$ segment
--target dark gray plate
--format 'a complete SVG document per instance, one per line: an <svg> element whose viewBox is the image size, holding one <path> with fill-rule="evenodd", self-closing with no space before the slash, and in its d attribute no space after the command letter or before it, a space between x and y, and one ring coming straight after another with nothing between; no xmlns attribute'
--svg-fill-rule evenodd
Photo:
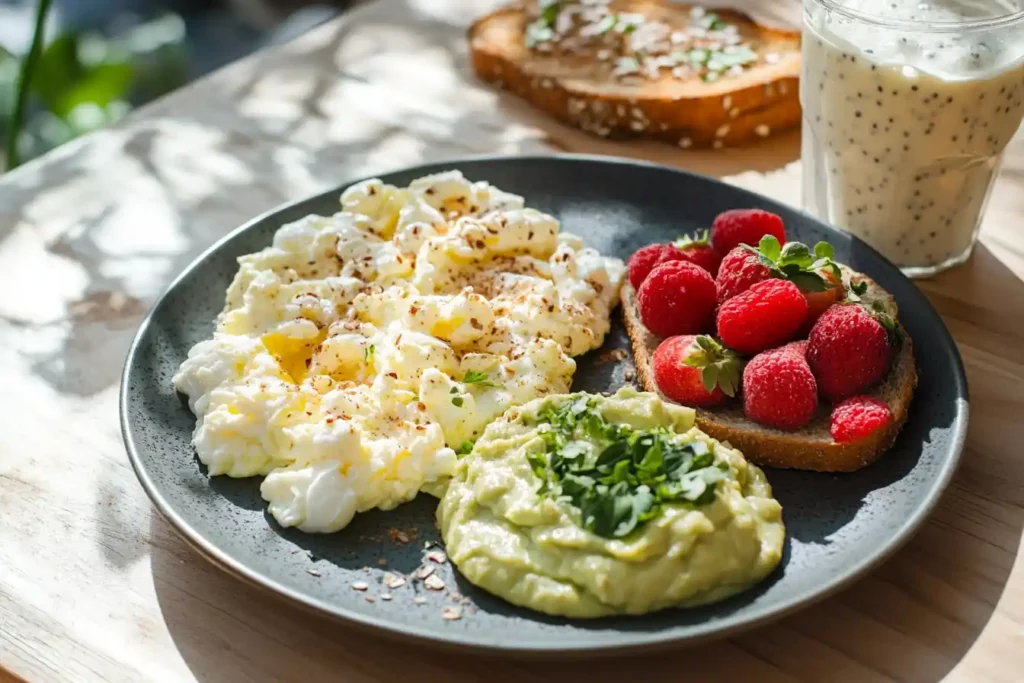
<svg viewBox="0 0 1024 683"><path fill-rule="evenodd" d="M278 226L311 213L330 214L337 210L340 188L275 210L241 227L205 253L172 284L141 327L127 358L121 393L121 426L131 462L157 509L196 547L227 570L303 605L359 625L436 644L531 654L604 653L677 644L726 635L778 617L838 590L893 553L922 522L951 478L964 442L968 412L966 380L957 349L941 319L920 291L891 264L866 245L782 204L711 179L653 165L604 158L542 157L473 159L419 167L385 175L384 180L401 185L426 174L452 168L526 197L529 205L556 215L566 230L578 234L603 253L627 258L635 248L707 226L719 211L739 207L761 207L781 214L791 237L812 243L825 238L835 246L838 259L869 275L895 296L918 355L920 383L908 422L894 448L878 464L857 473L841 475L769 470L767 474L782 505L789 538L781 567L761 585L728 601L704 608L586 622L549 618L516 608L471 587L446 565L437 572L470 600L460 621L442 620L442 606L454 604L446 594L425 590L418 580L390 592L382 584L381 560L398 573L411 571L421 563L424 540L438 541L431 498L425 495L395 511L363 513L341 533L319 536L282 529L269 518L258 492L259 479L208 478L189 444L195 419L172 386L171 377L191 346L210 335L239 256L267 246ZM598 363L595 353L581 359L574 388L606 392L620 385L628 363ZM418 541L402 546L388 540L388 529L417 530ZM629 347L621 326L617 325L604 348ZM366 580L371 589L361 593L350 586ZM395 595L391 601L380 600L385 591Z"/></svg>

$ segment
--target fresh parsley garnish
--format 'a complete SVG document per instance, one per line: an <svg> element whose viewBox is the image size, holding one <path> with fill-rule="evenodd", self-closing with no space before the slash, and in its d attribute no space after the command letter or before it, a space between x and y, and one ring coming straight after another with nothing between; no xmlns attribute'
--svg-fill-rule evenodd
<svg viewBox="0 0 1024 683"><path fill-rule="evenodd" d="M364 362L370 362L374 355L375 351L375 345L371 344L366 348L364 350Z"/></svg>
<svg viewBox="0 0 1024 683"><path fill-rule="evenodd" d="M582 527L604 538L620 538L628 535L644 522L656 516L666 504L704 505L714 500L717 483L727 477L727 465L715 465L712 450L701 440L681 445L672 433L664 429L640 430L628 426L611 424L596 410L593 399L581 396L541 414L543 450L529 453L527 458L533 472L541 482L538 492L569 503L579 511Z"/></svg>
<svg viewBox="0 0 1024 683"><path fill-rule="evenodd" d="M462 382L468 385L475 385L483 387L498 387L499 385L490 379L488 374L486 373L470 370L466 374Z"/></svg>
<svg viewBox="0 0 1024 683"><path fill-rule="evenodd" d="M467 455L473 450L474 444L472 441L466 440L455 449L457 455L462 456Z"/></svg>
<svg viewBox="0 0 1024 683"><path fill-rule="evenodd" d="M454 406L458 407L462 407L464 403L464 398L461 396L452 396L451 402Z"/></svg>

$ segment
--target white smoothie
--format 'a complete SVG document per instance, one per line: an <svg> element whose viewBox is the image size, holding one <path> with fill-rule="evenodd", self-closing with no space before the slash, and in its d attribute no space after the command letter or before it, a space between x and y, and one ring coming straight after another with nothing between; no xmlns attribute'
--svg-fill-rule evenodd
<svg viewBox="0 0 1024 683"><path fill-rule="evenodd" d="M803 118L804 202L810 212L864 239L901 267L924 272L962 260L969 254L1003 150L1020 124L1024 110L1024 22L999 30L927 32L935 23L1004 16L1019 11L1018 0L837 0L840 5L887 21L906 20L905 27L873 25L824 10L815 0L806 0L801 91Z"/></svg>

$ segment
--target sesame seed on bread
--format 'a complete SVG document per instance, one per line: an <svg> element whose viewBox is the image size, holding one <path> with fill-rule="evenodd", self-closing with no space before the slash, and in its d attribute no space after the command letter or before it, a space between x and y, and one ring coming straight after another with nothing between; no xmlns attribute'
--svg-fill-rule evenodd
<svg viewBox="0 0 1024 683"><path fill-rule="evenodd" d="M713 15L695 6L662 0L613 0L582 5L558 3L564 8L546 32L550 40L538 43L531 41L531 27L545 11L533 0L499 9L476 21L469 31L471 61L477 76L509 90L556 118L600 137L647 137L660 139L684 147L719 147L747 142L799 124L798 78L800 62L800 33L762 27L740 12L715 9ZM743 50L750 62L725 68L713 59L701 65L701 52L708 43L719 50ZM636 30L620 35L615 27L600 34L602 17L625 17ZM700 17L712 16L722 30L708 34ZM694 62L685 57L695 50L698 56Z"/></svg>
<svg viewBox="0 0 1024 683"><path fill-rule="evenodd" d="M711 409L697 409L697 424L705 433L738 449L751 461L762 466L832 472L851 472L872 464L892 446L909 413L909 408L917 382L917 376L911 339L904 329L904 339L884 380L866 393L886 403L894 416L892 425L861 440L843 443L834 443L829 430L830 406L822 402L810 424L797 431L789 432L757 424L744 417L741 400L734 399L725 405ZM640 319L635 290L627 280L622 286L622 312L632 347L638 379L645 390L660 393L654 381L651 360L654 351L662 340L644 327ZM868 277L841 266L844 282L865 282L868 288L861 298L869 306L877 303L895 319L898 312L896 303L888 293Z"/></svg>

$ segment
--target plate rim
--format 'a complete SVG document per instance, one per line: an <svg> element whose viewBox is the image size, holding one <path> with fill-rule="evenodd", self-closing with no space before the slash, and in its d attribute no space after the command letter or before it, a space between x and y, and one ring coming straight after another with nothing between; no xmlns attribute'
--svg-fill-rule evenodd
<svg viewBox="0 0 1024 683"><path fill-rule="evenodd" d="M756 197L761 203L785 209L828 229L849 236L859 247L872 253L884 266L899 271L895 265L862 240L795 207L758 192L730 184L714 177L649 161L589 154L540 154L518 155L485 154L459 157L398 167L341 181L332 188L276 205L229 231L193 259L161 292L139 325L127 353L121 375L118 410L123 443L133 470L159 516L206 560L234 577L306 610L374 635L450 650L456 649L472 654L513 655L523 657L561 657L611 655L642 652L682 645L688 646L729 637L778 620L838 593L893 556L929 517L948 488L963 456L970 411L968 384L960 350L944 320L922 291L921 296L940 323L939 340L953 350L953 374L957 406L951 428L950 451L922 505L892 533L879 551L850 566L819 589L807 590L780 606L762 608L752 614L742 611L709 628L681 636L673 627L659 631L621 632L615 644L588 642L562 644L556 639L508 643L499 639L462 631L449 634L417 625L398 625L389 619L360 614L345 607L303 594L229 556L185 521L163 495L146 470L134 439L128 409L130 369L153 321L173 291L214 252L233 239L275 215L296 206L342 192L344 188L364 180L402 173L427 174L475 163L576 163L645 168L726 185L732 190Z"/></svg>

